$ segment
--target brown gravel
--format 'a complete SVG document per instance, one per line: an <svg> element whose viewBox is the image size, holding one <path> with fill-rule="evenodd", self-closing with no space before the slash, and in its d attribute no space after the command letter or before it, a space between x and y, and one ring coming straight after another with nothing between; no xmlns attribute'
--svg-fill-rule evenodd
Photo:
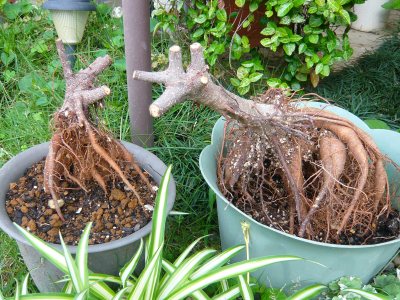
<svg viewBox="0 0 400 300"><path fill-rule="evenodd" d="M140 229L150 221L152 212L138 205L138 200L130 190L126 189L123 183L116 180L108 182L108 196L103 191L95 182L88 187L88 194L66 181L64 185L68 190L63 193L62 198L65 202L61 210L66 221L62 222L54 210L48 207L48 202L52 197L45 193L43 187L43 177L44 159L31 167L26 172L18 181L10 184L10 188L6 196L6 210L12 220L47 242L60 243L59 236L60 230L66 243L72 245L76 245L85 226L89 221L93 222L89 243L94 244L109 242L126 236ZM136 188L145 204L154 205L155 194L143 184L138 174L132 171L129 180Z"/></svg>

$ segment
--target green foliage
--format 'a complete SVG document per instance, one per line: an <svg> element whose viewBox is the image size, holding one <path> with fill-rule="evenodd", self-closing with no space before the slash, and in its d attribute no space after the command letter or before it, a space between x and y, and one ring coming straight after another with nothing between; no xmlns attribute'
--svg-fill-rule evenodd
<svg viewBox="0 0 400 300"><path fill-rule="evenodd" d="M208 63L214 70L216 75L220 66L232 68L236 76L231 78L231 83L242 96L250 91L252 86L265 86L298 89L309 81L314 86L318 85L320 79L328 76L334 63L339 60L351 58L352 52L346 30L342 37L333 30L338 26L348 26L357 18L351 10L354 4L363 1L355 0L313 0L309 1L299 0L292 1L284 0L245 0L235 1L235 6L248 8L250 14L241 16L242 21L239 26L233 25L238 13L234 12L229 15L219 1L207 1L197 0L192 2L184 9L181 1L171 3L167 9L159 7L153 11L153 15L159 20L158 27L176 35L178 41L183 39L187 42L200 42L205 49L204 53ZM254 26L261 29L257 32L263 36L254 46L259 46L269 51L267 55L263 54L255 49L251 49L250 41L254 32L248 31ZM252 70L242 64L248 64L249 58L253 61L259 62L260 69ZM178 23L185 28L186 35L181 34L182 28L174 25ZM250 79L251 72L258 72Z"/></svg>
<svg viewBox="0 0 400 300"><path fill-rule="evenodd" d="M382 5L383 8L390 9L400 10L400 0L391 0Z"/></svg>
<svg viewBox="0 0 400 300"><path fill-rule="evenodd" d="M251 286L244 278L245 274L270 264L301 259L293 256L276 256L255 258L240 262L228 264L229 260L243 250L244 246L230 248L218 254L216 250L206 248L191 254L199 239L192 243L173 263L163 258L165 224L167 216L167 206L168 186L172 167L170 166L164 174L155 202L152 231L146 248L142 240L137 252L133 257L121 270L119 277L103 274L95 274L89 271L87 263L88 244L91 222L86 227L79 242L75 260L61 238L63 253L53 248L16 224L17 228L36 250L60 270L66 274L65 286L62 293L52 294L29 294L27 288L27 276L21 284L17 283L15 298L28 299L68 299L150 299L148 300L159 299L180 300L190 296L196 299L210 299L203 289L217 283L226 287L215 294L213 299L226 299L228 293L231 300L241 296L244 300L249 300L254 298ZM138 277L132 275L145 247L146 249L146 261L145 266ZM321 286L313 286L301 294L295 294L292 299L306 299L317 288L321 290ZM120 287L115 293L105 282L112 282ZM226 279L234 280L233 286L228 285Z"/></svg>
<svg viewBox="0 0 400 300"><path fill-rule="evenodd" d="M329 284L329 289L327 293L328 298L334 300L345 299L349 300L366 299L376 300L381 299L385 300L394 299L400 299L400 282L399 278L393 275L379 275L370 283L372 284L364 285L361 279L356 277L343 277Z"/></svg>

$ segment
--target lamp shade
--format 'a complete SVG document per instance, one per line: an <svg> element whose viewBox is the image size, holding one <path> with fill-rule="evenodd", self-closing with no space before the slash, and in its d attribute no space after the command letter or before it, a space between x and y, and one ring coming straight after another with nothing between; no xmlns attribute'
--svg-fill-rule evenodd
<svg viewBox="0 0 400 300"><path fill-rule="evenodd" d="M90 2L90 0L48 0L43 4L43 8L46 9L53 11L54 10L66 10L85 11L92 11L96 9L95 5Z"/></svg>
<svg viewBox="0 0 400 300"><path fill-rule="evenodd" d="M52 16L58 36L60 37L64 44L75 44L79 43L82 39L86 23L89 15L89 11L81 11L59 10L51 11Z"/></svg>

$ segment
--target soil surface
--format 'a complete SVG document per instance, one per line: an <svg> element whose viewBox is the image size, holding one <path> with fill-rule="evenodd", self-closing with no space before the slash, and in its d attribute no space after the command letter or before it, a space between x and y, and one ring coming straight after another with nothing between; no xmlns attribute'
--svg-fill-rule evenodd
<svg viewBox="0 0 400 300"><path fill-rule="evenodd" d="M138 230L147 224L151 219L155 196L156 185L149 175L145 172L154 187L154 191L149 191L147 185L143 184L138 174L132 170L129 180L135 186L145 205L141 207L133 193L125 187L123 183L118 180L107 182L108 192L107 196L98 184L93 182L88 188L87 194L79 188L65 181L64 184L67 191L61 196L65 203L61 208L61 210L66 222L62 222L54 209L49 208L48 202L52 197L44 192L43 179L44 159L30 167L17 182L10 184L10 188L6 196L6 209L12 221L20 225L45 241L53 243L60 243L59 234L60 230L66 244L76 245L85 226L89 222L93 222L89 244L97 244L109 242L126 236Z"/></svg>

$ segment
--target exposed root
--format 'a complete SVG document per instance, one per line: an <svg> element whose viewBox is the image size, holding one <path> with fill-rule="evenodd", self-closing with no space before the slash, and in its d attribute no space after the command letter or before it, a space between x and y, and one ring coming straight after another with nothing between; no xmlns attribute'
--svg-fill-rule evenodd
<svg viewBox="0 0 400 300"><path fill-rule="evenodd" d="M53 123L55 132L51 141L48 155L46 159L44 174L44 180L45 190L52 195L57 213L63 221L64 219L58 204L59 196L65 188L61 183L66 180L86 191L87 182L95 180L107 195L107 182L118 178L124 182L127 188L133 191L139 203L143 208L143 202L139 194L129 180L136 172L152 192L149 180L135 161L133 157L121 144L105 131L94 126L91 121L89 106L102 99L110 93L110 89L106 86L94 87L94 82L97 75L112 63L109 56L96 59L89 67L74 74L71 69L65 55L62 42L58 39L57 47L64 71L67 86L64 103L61 109L54 114Z"/></svg>

